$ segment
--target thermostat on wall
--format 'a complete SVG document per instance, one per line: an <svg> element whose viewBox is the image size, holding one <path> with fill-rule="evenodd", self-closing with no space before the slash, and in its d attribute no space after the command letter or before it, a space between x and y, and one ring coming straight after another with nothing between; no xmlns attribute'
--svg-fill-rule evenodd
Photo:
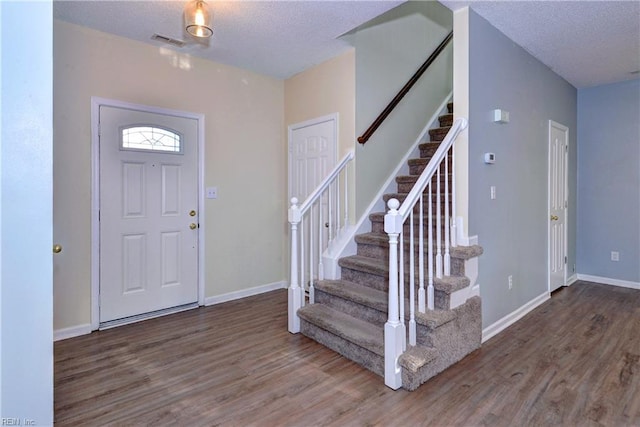
<svg viewBox="0 0 640 427"><path fill-rule="evenodd" d="M489 153L489 152L484 154L484 159L485 163L490 164L494 164L495 162L495 153Z"/></svg>

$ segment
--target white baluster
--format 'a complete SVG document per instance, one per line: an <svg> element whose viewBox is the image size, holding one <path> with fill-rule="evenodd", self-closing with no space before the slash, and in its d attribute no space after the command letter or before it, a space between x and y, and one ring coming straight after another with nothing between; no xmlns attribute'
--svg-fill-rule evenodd
<svg viewBox="0 0 640 427"><path fill-rule="evenodd" d="M450 227L449 204L449 185L448 162L448 154L445 154L444 161L445 190L445 204L444 208L445 212L444 225L445 223L444 232L445 232L444 241L445 248L444 255L444 275L450 275L450 253L449 249L450 239L449 241L450 233Z"/></svg>
<svg viewBox="0 0 640 427"><path fill-rule="evenodd" d="M425 286L424 273L424 219L423 198L423 194L420 194L419 199L419 205L420 203L419 212L419 255L419 280L418 303L418 308L420 312L425 313Z"/></svg>
<svg viewBox="0 0 640 427"><path fill-rule="evenodd" d="M288 291L288 328L289 332L294 333L300 332L300 320L297 314L298 309L303 305L301 303L304 295L298 283L298 271L297 228L300 221L300 212L297 205L298 201L295 197L291 199L291 206L288 213L288 219L291 225L291 240L290 285Z"/></svg>
<svg viewBox="0 0 640 427"><path fill-rule="evenodd" d="M434 310L434 288L433 283L434 271L433 258L434 260L433 245L433 210L432 206L433 202L432 193L432 182L430 181L428 185L428 252L427 256L428 262L428 277L427 300L427 306L429 310Z"/></svg>
<svg viewBox="0 0 640 427"><path fill-rule="evenodd" d="M324 271L322 255L323 251L324 232L323 227L324 227L322 201L322 195L318 199L318 209L319 215L318 230L318 280L324 280Z"/></svg>
<svg viewBox="0 0 640 427"><path fill-rule="evenodd" d="M344 219L343 226L346 228L348 224L348 213L349 207L348 200L348 165L344 170Z"/></svg>
<svg viewBox="0 0 640 427"><path fill-rule="evenodd" d="M440 183L441 177L440 170L440 166L437 167L436 178L437 182L436 183L436 278L442 278L443 268L442 250L441 221L441 196Z"/></svg>
<svg viewBox="0 0 640 427"><path fill-rule="evenodd" d="M305 276L306 270L305 247L305 232L304 215L302 215L300 221L298 228L300 244L299 251L300 249L300 259L299 263L300 267L299 269L300 279L300 285L302 289L302 306L306 305L305 304L305 291L306 285Z"/></svg>
<svg viewBox="0 0 640 427"><path fill-rule="evenodd" d="M314 244L313 233L314 227L313 214L314 210L313 207L309 210L309 268L310 272L309 277L310 277L309 298L309 304L315 304L315 288L314 265L316 261L314 255Z"/></svg>
<svg viewBox="0 0 640 427"><path fill-rule="evenodd" d="M457 229L456 220L457 222L456 213L456 180L455 157L455 147L451 147L452 165L452 189L451 212L452 212L451 219L451 246L456 248L457 244Z"/></svg>
<svg viewBox="0 0 640 427"><path fill-rule="evenodd" d="M399 259L398 263L399 267L399 284L398 288L399 292L399 315L400 321L403 325L405 322L405 303L404 299L405 289L404 291L405 285L404 278L405 280L404 265L404 233L400 233L399 238ZM406 337L401 350L406 351Z"/></svg>
<svg viewBox="0 0 640 427"><path fill-rule="evenodd" d="M402 386L401 369L398 362L398 358L402 353L406 335L406 330L404 324L399 321L398 293L398 237L401 232L403 224L397 210L400 204L397 199L391 199L388 203L390 210L385 216L384 223L385 232L389 235L389 282L388 305L388 319L384 326L385 366L385 385L395 390Z"/></svg>
<svg viewBox="0 0 640 427"><path fill-rule="evenodd" d="M409 345L416 346L416 332L415 309L415 257L414 253L415 249L414 236L414 214L412 209L409 217L410 227L409 263L409 305L410 309L409 332ZM419 222L421 225L421 218ZM401 254L404 253L402 249ZM403 264L401 260L401 265Z"/></svg>
<svg viewBox="0 0 640 427"><path fill-rule="evenodd" d="M327 199L328 197L328 210L327 214L328 220L328 237L327 246L329 246L333 239L333 198L332 193L333 184L330 184L328 188Z"/></svg>
<svg viewBox="0 0 640 427"><path fill-rule="evenodd" d="M336 185L335 183L336 189L336 213L335 218L336 216L335 223L335 237L339 236L340 226L340 215L341 209L340 211L341 206L340 199L340 175L338 175L336 179Z"/></svg>

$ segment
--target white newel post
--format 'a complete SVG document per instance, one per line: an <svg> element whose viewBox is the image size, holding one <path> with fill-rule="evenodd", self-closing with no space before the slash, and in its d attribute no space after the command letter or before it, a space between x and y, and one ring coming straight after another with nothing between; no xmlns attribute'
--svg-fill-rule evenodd
<svg viewBox="0 0 640 427"><path fill-rule="evenodd" d="M406 334L405 325L400 322L399 309L398 260L398 238L402 229L402 219L397 210L400 205L399 201L395 199L391 199L388 203L389 211L385 216L384 221L384 230L389 236L389 274L388 319L384 327L385 369L385 385L395 390L402 386L401 369L398 362L399 357L403 351Z"/></svg>
<svg viewBox="0 0 640 427"><path fill-rule="evenodd" d="M288 289L288 330L292 333L300 333L300 320L297 314L298 309L302 308L302 301L303 295L302 290L298 282L298 257L297 240L298 242L297 231L298 225L302 219L298 205L298 198L291 198L291 206L288 212L288 219L291 226L291 236L290 273L290 285Z"/></svg>

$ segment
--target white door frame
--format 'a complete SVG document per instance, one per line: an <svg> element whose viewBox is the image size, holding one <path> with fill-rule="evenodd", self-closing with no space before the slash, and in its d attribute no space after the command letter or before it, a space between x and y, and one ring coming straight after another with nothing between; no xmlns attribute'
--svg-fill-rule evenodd
<svg viewBox="0 0 640 427"><path fill-rule="evenodd" d="M205 205L204 194L204 157L205 141L204 137L205 123L204 114L200 114L145 105L98 97L92 97L91 100L92 188L91 213L91 330L99 330L99 294L100 276L99 272L100 264L100 228L99 220L100 198L100 169L99 146L99 128L100 106L106 106L158 114L167 115L197 120L198 129L198 209L201 213L199 214L198 245L198 305L204 305L205 249L204 241L205 235L205 218L204 209Z"/></svg>
<svg viewBox="0 0 640 427"><path fill-rule="evenodd" d="M564 251L565 257L568 256L568 243L567 239L568 233L568 201L569 197L568 178L568 165L569 133L569 128L552 120L549 120L547 145L548 155L547 169L548 187L547 221L545 223L547 228L546 232L548 237L547 243L547 268L548 290L551 293L551 264L550 260L551 250L551 228L549 223L549 219L551 210L551 158L552 154L550 149L551 137L551 131L554 127L566 133L565 169L564 170L565 199L564 220ZM563 286L567 285L567 273L568 263L565 263Z"/></svg>
<svg viewBox="0 0 640 427"><path fill-rule="evenodd" d="M293 171L292 158L292 134L295 130L306 127L315 125L326 122L333 121L333 131L334 143L332 157L333 164L331 168L335 166L337 162L338 140L338 112L315 118L294 124L288 126L288 195L287 206L290 207L290 200L292 196L292 175ZM298 202L302 203L305 200L301 200Z"/></svg>

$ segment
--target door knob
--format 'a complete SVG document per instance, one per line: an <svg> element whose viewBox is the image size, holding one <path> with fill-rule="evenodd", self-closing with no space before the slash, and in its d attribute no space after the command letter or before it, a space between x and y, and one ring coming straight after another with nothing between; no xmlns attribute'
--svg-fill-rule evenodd
<svg viewBox="0 0 640 427"><path fill-rule="evenodd" d="M558 220L559 218L558 216L552 215L551 218L551 220Z"/></svg>
<svg viewBox="0 0 640 427"><path fill-rule="evenodd" d="M195 210L191 210L189 213L189 215L193 217L194 216L196 215L196 211Z"/></svg>
<svg viewBox="0 0 640 427"><path fill-rule="evenodd" d="M192 229L193 230L197 228L197 224L193 223L192 222L189 226L191 230Z"/></svg>
<svg viewBox="0 0 640 427"><path fill-rule="evenodd" d="M56 245L53 245L53 253L57 254L61 252L62 250L62 246L58 244L54 244Z"/></svg>

